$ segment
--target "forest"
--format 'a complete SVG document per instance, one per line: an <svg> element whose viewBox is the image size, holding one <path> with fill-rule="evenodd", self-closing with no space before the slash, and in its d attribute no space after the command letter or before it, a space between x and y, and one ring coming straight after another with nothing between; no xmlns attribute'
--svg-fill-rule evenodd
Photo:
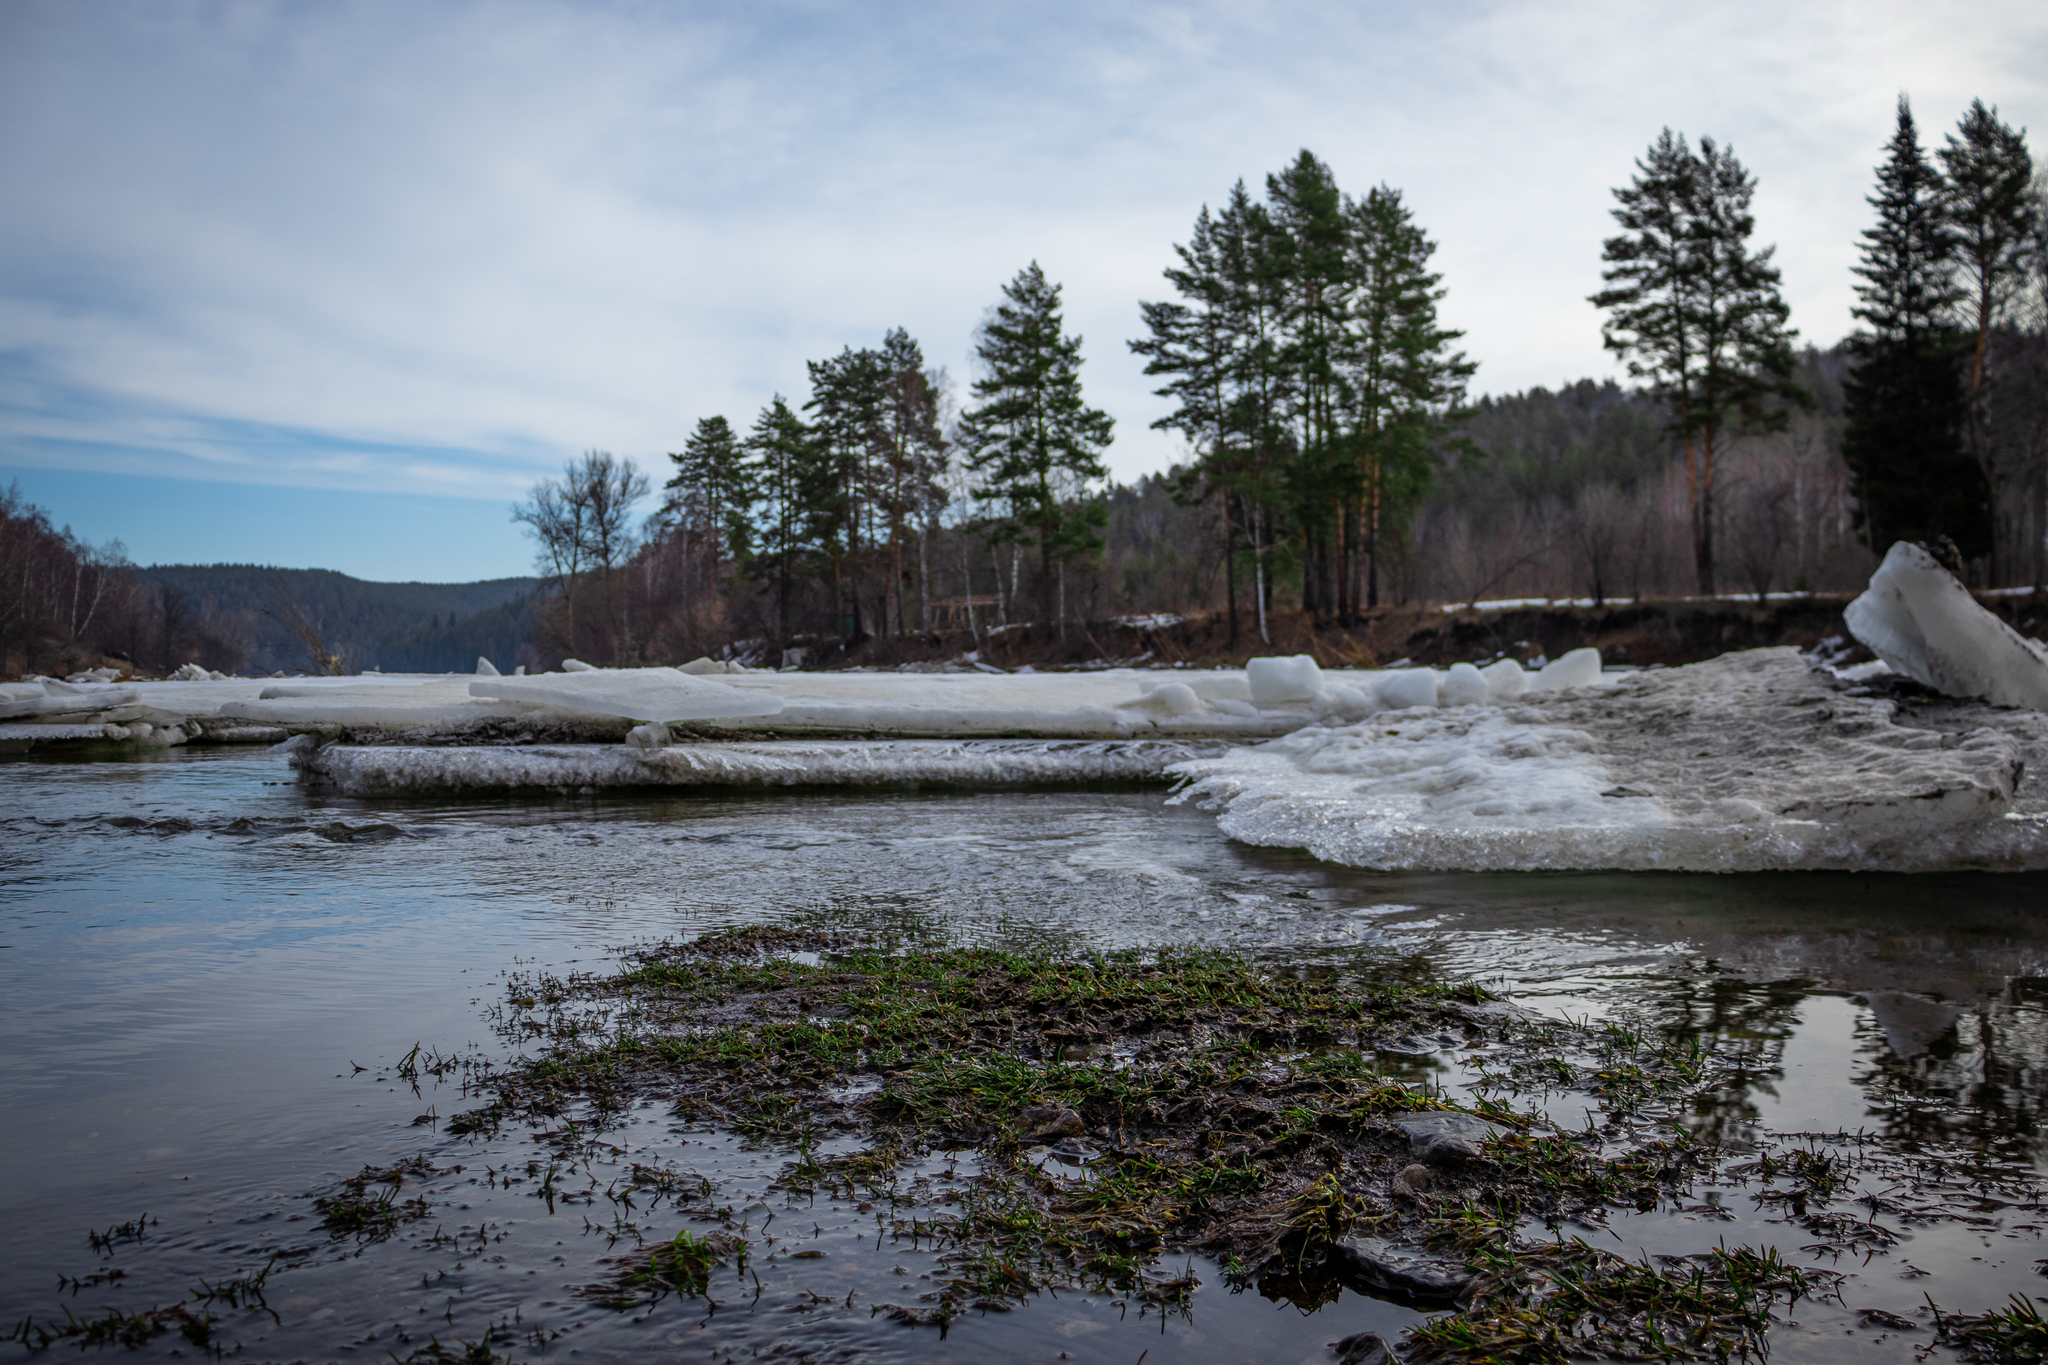
<svg viewBox="0 0 2048 1365"><path fill-rule="evenodd" d="M1438 319L1448 285L1430 263L1437 245L1395 187L1347 193L1313 152L1200 210L1134 340L1186 454L1174 469L1119 487L1103 476L1113 422L1086 402L1081 339L1066 333L1059 289L1033 262L1008 283L977 339L977 373L963 394L903 330L809 365L810 394L772 397L745 431L722 415L702 418L655 485L649 472L594 450L539 487L517 514L535 537L545 584L535 653L628 663L691 656L742 640L776 649L859 648L869 661L890 658L889 642L1027 628L1050 640L1113 617L1216 614L1232 639L1267 639L1275 612L1341 632L1389 604L1530 598L1641 599L1859 590L1882 550L1899 538L1941 543L1973 586L2039 585L2048 571L2048 217L2024 136L1979 100L1930 153L1903 98L1877 173L1857 266L1858 332L1824 349L1797 339L1770 246L1754 242L1756 181L1727 146L1662 132L1616 192L1602 290L1589 300L1630 379L1471 399L1463 338ZM636 536L626 510L653 491L660 509Z"/></svg>
<svg viewBox="0 0 2048 1365"><path fill-rule="evenodd" d="M1285 615L1292 631L1348 632L1391 606L1517 599L1607 601L1859 591L1881 552L1899 538L1936 544L1975 588L2044 586L2048 557L2048 176L2037 175L2024 137L1979 100L1930 149L1904 97L1877 166L1856 267L1856 331L1825 348L1798 337L1769 245L1754 242L1756 180L1727 146L1662 131L1615 193L1601 289L1587 303L1628 378L1474 398L1463 337L1438 317L1450 286L1431 263L1437 243L1396 187L1347 192L1313 152L1199 210L1128 346L1154 379L1184 456L1171 470L1117 485L1105 473L1115 422L1086 398L1082 339L1067 332L1060 287L1032 262L1005 285L976 336L974 375L961 387L902 329L807 364L808 393L770 396L749 423L706 414L658 470L597 450L573 459L512 512L535 546L537 579L493 585L475 602L331 585L210 570L135 571L116 547L83 546L13 492L0 501L0 652L17 672L101 653L156 670L201 657L212 667L463 668L479 653L532 666L674 662L717 651L810 665L923 658L937 645L1091 640L1091 622L1210 616L1234 647L1257 648Z"/></svg>

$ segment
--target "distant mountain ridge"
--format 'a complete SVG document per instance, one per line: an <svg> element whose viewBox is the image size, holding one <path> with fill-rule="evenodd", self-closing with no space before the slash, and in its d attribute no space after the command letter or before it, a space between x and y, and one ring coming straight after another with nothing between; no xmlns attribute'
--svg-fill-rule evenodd
<svg viewBox="0 0 2048 1365"><path fill-rule="evenodd" d="M509 673L532 636L531 596L541 581L530 576L465 583L373 582L322 569L281 569L249 564L156 565L138 571L144 579L183 594L190 606L247 642L248 666L264 672L310 668L308 646L291 624L295 613L315 628L328 648L341 652L355 668L421 672L470 671L481 654Z"/></svg>

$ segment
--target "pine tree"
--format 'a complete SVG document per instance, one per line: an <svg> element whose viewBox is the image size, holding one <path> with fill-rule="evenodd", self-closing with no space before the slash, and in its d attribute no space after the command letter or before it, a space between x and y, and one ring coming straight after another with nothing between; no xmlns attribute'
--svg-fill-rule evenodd
<svg viewBox="0 0 2048 1365"><path fill-rule="evenodd" d="M1231 507L1233 490L1240 482L1232 412L1243 329L1233 281L1229 277L1224 229L1203 205L1188 245L1174 247L1181 264L1162 272L1187 302L1140 302L1140 310L1150 336L1127 343L1133 352L1146 358L1147 376L1172 376L1155 394L1176 401L1176 409L1151 424L1154 429L1180 431L1195 446L1195 458L1176 487L1175 497L1185 503L1216 500L1220 506L1225 562L1228 635L1233 646L1239 637L1236 548Z"/></svg>
<svg viewBox="0 0 2048 1365"><path fill-rule="evenodd" d="M1279 359L1289 373L1288 412L1294 447L1289 482L1301 541L1305 609L1326 615L1341 607L1333 592L1333 537L1358 491L1354 470L1340 444L1345 388L1343 368L1347 324L1349 235L1342 194L1328 165L1304 148L1291 165L1267 179L1267 219L1272 227L1264 266L1280 286L1283 343Z"/></svg>
<svg viewBox="0 0 2048 1365"><path fill-rule="evenodd" d="M977 404L960 417L959 440L969 467L986 481L974 495L1003 502L1008 514L990 528L997 542L1035 541L1040 557L1042 622L1055 622L1056 565L1100 546L1095 531L1106 520L1100 502L1088 496L1089 485L1108 476L1100 456L1112 440L1113 418L1085 405L1080 378L1082 338L1064 335L1059 286L1048 282L1035 260L1003 289L1004 298L984 327L976 352L987 371L971 388Z"/></svg>
<svg viewBox="0 0 2048 1365"><path fill-rule="evenodd" d="M1430 487L1449 420L1462 405L1466 384L1477 366L1450 347L1463 333L1440 326L1436 307L1445 296L1441 275L1427 268L1436 246L1415 221L1398 191L1382 184L1348 207L1350 320L1344 354L1350 458L1355 462L1358 503L1346 518L1348 553L1343 593L1353 616L1360 601L1354 574L1362 566L1365 576L1363 606L1379 605L1381 535L1399 529Z"/></svg>
<svg viewBox="0 0 2048 1365"><path fill-rule="evenodd" d="M758 496L748 456L726 417L701 418L682 451L669 454L676 471L665 487L666 497L660 516L669 523L683 527L702 548L706 558L706 584L714 589L721 580L724 560L743 561L750 549L752 507Z"/></svg>
<svg viewBox="0 0 2048 1365"><path fill-rule="evenodd" d="M881 356L871 349L845 347L838 357L808 363L813 395L806 405L820 458L808 469L807 502L810 539L824 556L832 582L837 625L855 643L870 637L859 584L875 540L875 467L886 405L886 373Z"/></svg>
<svg viewBox="0 0 2048 1365"><path fill-rule="evenodd" d="M1938 154L1947 181L1945 215L1950 244L1964 287L1961 304L1968 330L1974 334L1968 388L1973 403L1982 385L1987 342L2003 308L2025 283L2030 267L2030 247L2036 224L2032 191L2033 165L2023 131L2006 126L1980 99L1973 103Z"/></svg>
<svg viewBox="0 0 2048 1365"><path fill-rule="evenodd" d="M889 565L883 612L885 630L888 626L888 603L893 596L896 632L909 632L904 602L907 578L904 556L910 542L913 523L923 526L923 513L939 495L937 483L945 468L945 440L939 424L939 389L917 342L900 326L888 333L878 354L881 374L882 404L876 435L880 456L875 500L882 508L887 529ZM928 604L921 608L921 617L928 618Z"/></svg>
<svg viewBox="0 0 2048 1365"><path fill-rule="evenodd" d="M789 639L789 586L794 563L804 547L803 533L807 520L805 499L808 488L817 481L812 471L823 462L813 433L779 393L758 417L747 439L747 449L753 461L757 501L766 510L761 529L764 552L771 559L777 579L776 601L779 642L786 646Z"/></svg>
<svg viewBox="0 0 2048 1365"><path fill-rule="evenodd" d="M1671 410L1670 429L1684 447L1698 589L1709 596L1716 591L1715 535L1718 443L1725 433L1783 428L1789 405L1811 402L1792 379L1792 336L1770 247L1751 251L1753 179L1731 152L1704 137L1696 155L1685 137L1665 128L1648 152L1631 184L1613 191L1619 204L1611 213L1625 232L1603 244L1606 288L1590 300L1611 313L1603 328L1603 345L1626 358L1631 376L1646 381Z"/></svg>
<svg viewBox="0 0 2048 1365"><path fill-rule="evenodd" d="M1909 105L1902 96L1875 193L1867 200L1877 212L1877 223L1863 233L1856 314L1869 328L1849 343L1854 365L1845 382L1845 428L1841 444L1857 504L1856 523L1867 545L1881 553L1897 540L1951 539L1966 559L1980 558L1991 549L1988 484L1962 444L1968 404L1956 337L1946 320L1960 296L1948 264L1953 246L1941 178L1922 152Z"/></svg>

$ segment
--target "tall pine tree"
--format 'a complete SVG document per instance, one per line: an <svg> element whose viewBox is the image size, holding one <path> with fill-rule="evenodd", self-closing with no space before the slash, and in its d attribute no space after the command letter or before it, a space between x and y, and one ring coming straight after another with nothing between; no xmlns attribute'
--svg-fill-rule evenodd
<svg viewBox="0 0 2048 1365"><path fill-rule="evenodd" d="M1875 193L1868 197L1878 222L1863 233L1855 315L1869 328L1849 342L1853 365L1845 383L1845 426L1841 449L1851 477L1857 527L1866 544L1881 554L1895 541L1950 538L1966 560L1988 555L1991 544L1989 488L1981 470L1963 447L1968 400L1957 335L1947 320L1959 297L1949 262L1953 245L1942 179L1923 154L1908 101L1902 96Z"/></svg>
<svg viewBox="0 0 2048 1365"><path fill-rule="evenodd" d="M750 551L752 507L757 498L751 462L726 417L701 418L683 450L669 455L676 472L665 486L666 498L660 515L671 524L684 529L705 556L707 588L714 590L723 578L726 562L743 560Z"/></svg>
<svg viewBox="0 0 2048 1365"><path fill-rule="evenodd" d="M806 498L821 481L815 471L825 464L813 432L779 393L758 417L747 439L747 449L753 461L758 503L763 509L761 540L776 577L778 643L786 647L790 638L790 586L797 559L805 547L804 533L809 520Z"/></svg>
<svg viewBox="0 0 2048 1365"><path fill-rule="evenodd" d="M1464 333L1440 326L1436 307L1445 296L1441 275L1428 269L1436 245L1416 222L1398 190L1382 185L1369 191L1364 200L1348 204L1351 298L1345 356L1345 396L1356 496L1346 511L1347 568L1340 594L1352 618L1361 602L1356 576L1363 571L1363 606L1379 604L1383 536L1399 529L1430 487L1449 421L1462 405L1466 384L1477 366L1451 347Z"/></svg>
<svg viewBox="0 0 2048 1365"><path fill-rule="evenodd" d="M1603 244L1605 289L1590 299L1610 314L1603 328L1603 345L1626 358L1631 376L1645 380L1670 409L1670 429L1684 449L1697 583L1702 594L1716 592L1717 462L1722 437L1745 430L1782 428L1788 417L1787 404L1811 401L1792 380L1791 332L1770 247L1752 251L1754 180L1730 151L1703 137L1697 155L1684 137L1666 128L1649 150L1630 185L1616 189L1613 216L1624 232Z"/></svg>
<svg viewBox="0 0 2048 1365"><path fill-rule="evenodd" d="M1033 541L1039 553L1042 625L1061 620L1056 610L1058 565L1101 544L1095 533L1106 515L1088 486L1108 476L1100 457L1112 440L1113 418L1085 404L1080 379L1081 337L1064 335L1059 286L1048 281L1035 260L1003 289L1004 298L983 329L976 353L987 371L971 388L976 404L959 419L958 438L969 467L985 481L974 495L1003 503L1007 513L990 528L998 541Z"/></svg>
<svg viewBox="0 0 2048 1365"><path fill-rule="evenodd" d="M1988 340L2001 312L2027 281L2035 222L2032 161L2023 131L2008 126L1976 99L1938 153L1946 181L1946 217L1951 249L1963 286L1959 302L1965 325L1972 337L1968 392L1974 402L1982 384Z"/></svg>

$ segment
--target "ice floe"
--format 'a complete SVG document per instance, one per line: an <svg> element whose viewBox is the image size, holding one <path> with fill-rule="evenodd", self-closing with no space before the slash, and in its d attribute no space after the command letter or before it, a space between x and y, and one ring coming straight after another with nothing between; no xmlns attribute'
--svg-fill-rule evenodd
<svg viewBox="0 0 2048 1365"><path fill-rule="evenodd" d="M1747 651L1685 668L1637 673L1609 688L1537 694L1508 705L1377 716L1365 723L1310 728L1273 742L1179 765L1173 774L1189 784L1177 797L1216 810L1225 833L1254 844L1306 848L1320 858L1361 867L1434 870L1885 868L2048 866L2048 824L2014 804L2024 765L2020 741L1991 728L1953 736L1897 725L1889 701L1848 696L1789 649Z"/></svg>
<svg viewBox="0 0 2048 1365"><path fill-rule="evenodd" d="M1950 696L1985 698L1997 704L2048 712L2048 648L2021 635L1975 601L1968 589L1920 545L1902 541L1893 545L1864 592L1844 609L1847 628L1891 669Z"/></svg>
<svg viewBox="0 0 2048 1365"><path fill-rule="evenodd" d="M671 668L597 669L585 668L573 674L483 679L468 684L469 694L498 701L518 701L649 722L674 722L771 716L782 709L782 700L769 694L750 693Z"/></svg>
<svg viewBox="0 0 2048 1365"><path fill-rule="evenodd" d="M681 745L441 746L432 747L323 745L308 735L289 741L288 757L310 779L358 798L412 792L500 791L524 788L575 791L654 787L863 787L910 785L970 788L1049 783L1161 781L1169 766L1222 752L1218 743L1159 741L831 741L713 742Z"/></svg>

